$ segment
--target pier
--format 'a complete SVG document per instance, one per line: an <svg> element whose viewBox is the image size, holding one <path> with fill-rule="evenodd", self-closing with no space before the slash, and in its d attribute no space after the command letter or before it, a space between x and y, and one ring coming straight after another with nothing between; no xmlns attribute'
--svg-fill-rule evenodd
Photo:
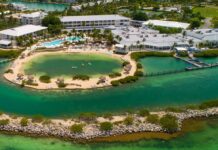
<svg viewBox="0 0 218 150"><path fill-rule="evenodd" d="M184 57L179 57L178 55L174 55L175 58L178 59L179 59L188 63L192 65L192 66L184 68L185 69L176 70L172 70L160 72L146 73L145 72L144 77L150 77L157 76L166 75L180 73L190 71L192 71L206 69L218 67L218 62L216 63L210 64L202 62L193 57L190 57L190 59L182 58Z"/></svg>

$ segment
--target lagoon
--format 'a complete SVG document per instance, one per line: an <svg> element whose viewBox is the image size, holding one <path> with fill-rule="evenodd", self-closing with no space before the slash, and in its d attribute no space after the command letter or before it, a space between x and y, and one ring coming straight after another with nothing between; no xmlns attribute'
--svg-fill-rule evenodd
<svg viewBox="0 0 218 150"><path fill-rule="evenodd" d="M28 10L43 10L47 12L50 11L63 11L70 6L67 4L60 4L50 3L34 2L28 2L17 0L9 0L9 3L21 4L25 6L25 8L26 6Z"/></svg>
<svg viewBox="0 0 218 150"><path fill-rule="evenodd" d="M96 76L107 75L113 72L120 72L122 69L122 62L120 59L114 58L109 55L105 54L90 54L71 53L67 54L46 54L38 56L34 58L29 62L26 63L23 67L25 74L35 75L37 76L44 75L48 75L52 77L68 77L72 78L75 75L81 75Z"/></svg>

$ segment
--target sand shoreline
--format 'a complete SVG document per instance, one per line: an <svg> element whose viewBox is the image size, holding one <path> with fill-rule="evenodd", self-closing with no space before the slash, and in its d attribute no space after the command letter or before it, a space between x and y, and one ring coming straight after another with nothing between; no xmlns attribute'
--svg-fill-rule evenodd
<svg viewBox="0 0 218 150"><path fill-rule="evenodd" d="M4 74L4 78L12 83L19 85L22 85L22 81L23 80L27 80L28 76L24 74L23 70L22 69L23 65L28 62L32 59L41 55L67 54L69 53L71 54L75 53L84 54L89 54L106 55L112 57L116 59L119 59L123 61L127 61L130 63L131 67L130 71L127 74L124 69L124 67L121 72L121 76L115 78L111 78L107 75L101 75L105 78L103 83L97 84L100 80L100 78L94 77L91 78L87 81L67 79L68 78L64 79L64 83L68 86L62 88L58 87L57 83L57 78L53 78L51 79L51 83L44 83L40 82L38 77L33 75L34 81L37 85L29 85L25 84L25 88L26 87L39 90L52 90L66 89L70 90L75 89L73 90L86 89L91 89L107 87L111 86L111 81L122 79L128 76L133 76L137 68L136 63L133 59L132 61L130 54L126 55L120 55L112 53L109 53L108 49L97 50L99 51L93 50L84 50L72 49L68 49L64 51L60 51L50 52L49 51L43 52L36 52L32 53L27 50L22 53L20 57L15 60L9 68L9 69L13 70L13 73L6 73ZM23 75L22 80L19 80L18 79L18 74L22 74ZM26 56L22 59L21 56Z"/></svg>

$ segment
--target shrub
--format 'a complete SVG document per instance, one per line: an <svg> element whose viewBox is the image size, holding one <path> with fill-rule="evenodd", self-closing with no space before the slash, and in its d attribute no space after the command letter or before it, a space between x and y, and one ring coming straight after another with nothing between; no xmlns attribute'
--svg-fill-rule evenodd
<svg viewBox="0 0 218 150"><path fill-rule="evenodd" d="M89 122L97 120L96 119L96 114L94 113L82 113L79 115L79 119L80 119L84 121L88 121Z"/></svg>
<svg viewBox="0 0 218 150"><path fill-rule="evenodd" d="M138 115L142 117L147 116L150 114L148 110L146 109L141 109L140 111L139 109Z"/></svg>
<svg viewBox="0 0 218 150"><path fill-rule="evenodd" d="M22 51L23 50L10 50L4 51L6 50L0 50L0 57L3 58L15 58L19 56Z"/></svg>
<svg viewBox="0 0 218 150"><path fill-rule="evenodd" d="M9 73L13 74L13 70L11 69L9 69L5 71L5 73Z"/></svg>
<svg viewBox="0 0 218 150"><path fill-rule="evenodd" d="M90 77L86 75L75 75L74 77L73 75L73 80L89 80Z"/></svg>
<svg viewBox="0 0 218 150"><path fill-rule="evenodd" d="M218 55L218 49L216 50L217 49L213 50L208 50L199 52L194 54L195 57L217 57Z"/></svg>
<svg viewBox="0 0 218 150"><path fill-rule="evenodd" d="M137 64L137 69L142 69L143 68L142 64L138 63Z"/></svg>
<svg viewBox="0 0 218 150"><path fill-rule="evenodd" d="M62 82L60 82L56 84L59 86L57 87L62 88L64 88L68 85Z"/></svg>
<svg viewBox="0 0 218 150"><path fill-rule="evenodd" d="M111 81L111 85L114 86L119 86L120 82L119 84L119 81L115 80L116 81Z"/></svg>
<svg viewBox="0 0 218 150"><path fill-rule="evenodd" d="M155 124L159 123L159 119L158 115L154 114L150 114L152 115L148 115L146 119L149 123L151 123Z"/></svg>
<svg viewBox="0 0 218 150"><path fill-rule="evenodd" d="M83 124L75 124L71 126L70 129L72 133L82 133L83 131Z"/></svg>
<svg viewBox="0 0 218 150"><path fill-rule="evenodd" d="M118 81L122 84L130 83L135 82L139 79L138 78L137 76L128 76L124 78L119 80Z"/></svg>
<svg viewBox="0 0 218 150"><path fill-rule="evenodd" d="M131 53L131 58L137 61L142 58L151 56L162 57L172 57L173 55L173 53L159 52L152 51L150 52L137 52Z"/></svg>
<svg viewBox="0 0 218 150"><path fill-rule="evenodd" d="M9 123L9 119L4 119L0 120L0 126L8 125Z"/></svg>
<svg viewBox="0 0 218 150"><path fill-rule="evenodd" d="M131 116L127 116L124 120L124 124L128 126L128 125L132 125L133 123L133 117Z"/></svg>
<svg viewBox="0 0 218 150"><path fill-rule="evenodd" d="M200 110L201 109L205 109L213 107L218 107L218 100L214 100L216 101L211 101L205 102L199 105Z"/></svg>
<svg viewBox="0 0 218 150"><path fill-rule="evenodd" d="M113 128L113 124L110 122L104 122L100 123L100 130L103 131L111 131Z"/></svg>
<svg viewBox="0 0 218 150"><path fill-rule="evenodd" d="M115 78L121 76L121 73L117 72L116 72L109 74L110 79L111 78Z"/></svg>
<svg viewBox="0 0 218 150"><path fill-rule="evenodd" d="M51 81L51 80L50 76L46 75L42 75L44 76L40 76L39 80L44 83L50 83Z"/></svg>
<svg viewBox="0 0 218 150"><path fill-rule="evenodd" d="M134 76L141 77L144 75L143 71L137 70L134 74Z"/></svg>
<svg viewBox="0 0 218 150"><path fill-rule="evenodd" d="M168 114L164 116L160 119L160 124L162 127L163 128L167 130L169 132L173 132L177 130L178 126L177 118L174 116Z"/></svg>
<svg viewBox="0 0 218 150"><path fill-rule="evenodd" d="M20 122L21 126L27 126L28 124L28 119L26 118L22 118Z"/></svg>
<svg viewBox="0 0 218 150"><path fill-rule="evenodd" d="M131 63L127 61L124 61L122 65L122 66L126 66L127 65Z"/></svg>
<svg viewBox="0 0 218 150"><path fill-rule="evenodd" d="M186 111L182 108L176 107L168 107L167 106L166 111L173 112L175 112L180 113L178 112L182 112Z"/></svg>
<svg viewBox="0 0 218 150"><path fill-rule="evenodd" d="M43 122L44 118L44 117L40 115L37 115L32 117L32 122L34 122L38 123Z"/></svg>

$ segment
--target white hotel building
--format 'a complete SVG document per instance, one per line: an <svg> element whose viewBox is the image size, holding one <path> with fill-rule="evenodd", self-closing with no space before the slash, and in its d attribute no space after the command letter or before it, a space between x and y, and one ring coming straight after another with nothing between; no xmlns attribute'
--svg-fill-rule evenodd
<svg viewBox="0 0 218 150"><path fill-rule="evenodd" d="M22 14L21 17L21 22L24 26L26 24L41 25L42 20L47 14L43 12L32 12L34 13L26 14Z"/></svg>
<svg viewBox="0 0 218 150"><path fill-rule="evenodd" d="M42 32L46 30L47 28L48 27L44 27L39 25L24 25L22 26L21 26L0 31L0 47L5 48L7 48L11 47L16 46L16 39L19 37L26 36L30 35L34 37L34 36L36 37L40 31L41 32Z"/></svg>
<svg viewBox="0 0 218 150"><path fill-rule="evenodd" d="M83 31L87 31L95 29L104 29L108 28L112 26L116 27L123 26L127 26L130 24L130 20L129 18L118 15L90 15L88 16L65 16L61 18L61 21L65 29L73 29Z"/></svg>

